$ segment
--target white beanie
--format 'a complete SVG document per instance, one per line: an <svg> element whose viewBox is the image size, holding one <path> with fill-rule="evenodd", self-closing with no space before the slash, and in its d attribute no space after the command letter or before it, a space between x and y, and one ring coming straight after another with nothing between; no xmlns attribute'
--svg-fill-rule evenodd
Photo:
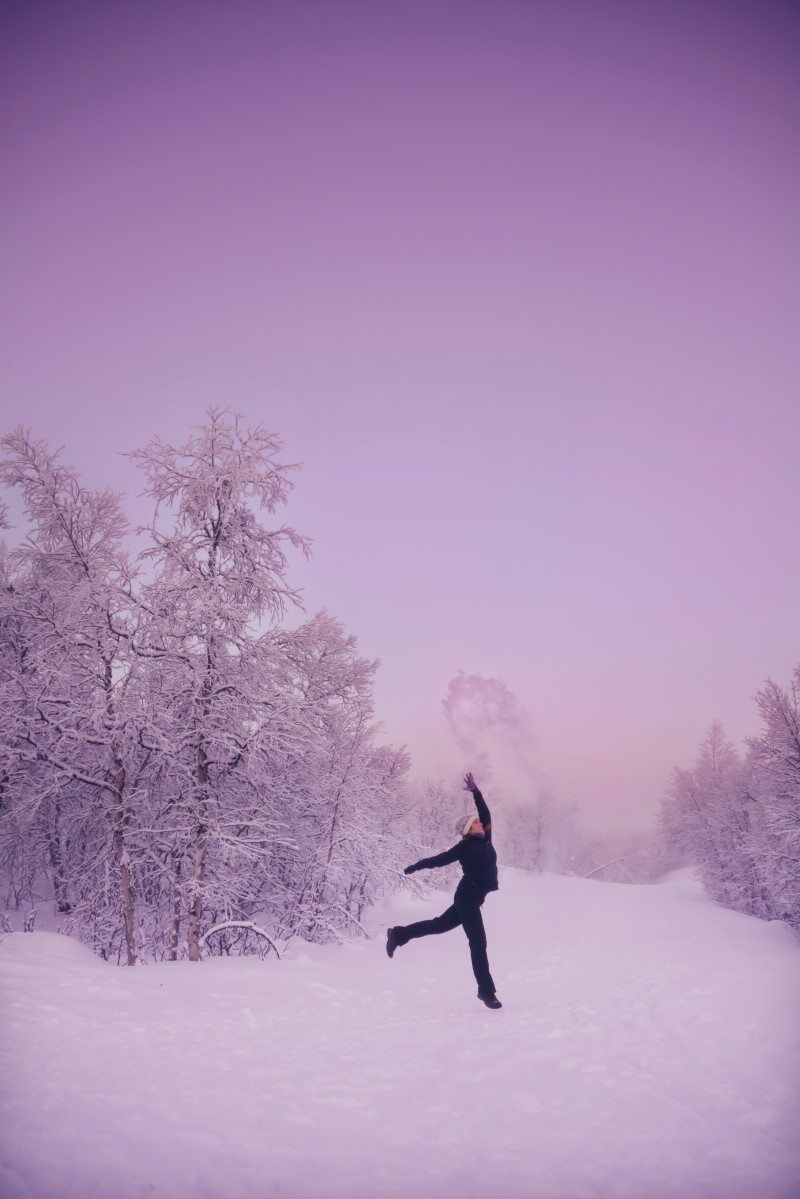
<svg viewBox="0 0 800 1199"><path fill-rule="evenodd" d="M463 830L462 835L469 835L471 827L474 822L480 818L473 814L468 817Z"/></svg>

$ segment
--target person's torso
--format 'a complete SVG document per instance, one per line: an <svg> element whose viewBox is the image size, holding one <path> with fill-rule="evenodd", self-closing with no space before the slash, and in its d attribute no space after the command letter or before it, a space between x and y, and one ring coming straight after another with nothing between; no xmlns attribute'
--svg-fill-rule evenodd
<svg viewBox="0 0 800 1199"><path fill-rule="evenodd" d="M484 837L469 836L464 839L460 860L465 878L486 891L498 890L497 856L491 841L487 841Z"/></svg>

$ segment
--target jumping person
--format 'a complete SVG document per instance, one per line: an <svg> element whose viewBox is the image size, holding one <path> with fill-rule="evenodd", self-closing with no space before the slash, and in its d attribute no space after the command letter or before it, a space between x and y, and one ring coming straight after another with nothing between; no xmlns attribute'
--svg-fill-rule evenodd
<svg viewBox="0 0 800 1199"><path fill-rule="evenodd" d="M455 891L453 904L438 917L404 926L393 926L388 929L386 949L390 959L398 947L415 938L448 931L462 925L468 939L473 969L478 986L478 997L489 1007L495 1009L503 1007L495 994L495 987L489 968L486 937L480 909L488 892L498 890L497 857L492 843L491 818L488 807L470 771L464 778L465 788L472 793L479 818L469 817L463 829L461 841L449 850L406 867L404 873L408 875L418 870L444 866L457 861L462 864L463 876Z"/></svg>

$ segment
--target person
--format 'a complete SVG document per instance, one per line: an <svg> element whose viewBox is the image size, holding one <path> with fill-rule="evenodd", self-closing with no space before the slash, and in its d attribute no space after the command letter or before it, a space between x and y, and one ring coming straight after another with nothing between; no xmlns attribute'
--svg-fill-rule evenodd
<svg viewBox="0 0 800 1199"><path fill-rule="evenodd" d="M464 827L461 840L449 850L406 867L404 873L408 875L422 869L441 867L457 861L461 863L463 874L454 894L452 905L438 917L404 926L391 926L387 932L386 954L391 958L397 948L416 938L448 931L461 925L468 939L473 969L478 986L478 998L490 1008L497 1009L503 1007L496 996L494 983L489 968L486 937L481 909L488 892L498 890L497 857L492 841L491 816L487 805L472 775L469 771L464 778L465 788L472 793L478 814L477 818L470 816Z"/></svg>

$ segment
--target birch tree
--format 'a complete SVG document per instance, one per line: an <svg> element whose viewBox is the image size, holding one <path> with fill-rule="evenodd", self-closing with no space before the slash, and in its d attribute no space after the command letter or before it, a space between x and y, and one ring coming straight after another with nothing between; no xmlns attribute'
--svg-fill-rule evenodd
<svg viewBox="0 0 800 1199"><path fill-rule="evenodd" d="M60 456L20 427L2 438L1 479L20 492L30 527L25 540L10 555L12 572L17 576L5 593L5 624L14 647L6 659L5 698L13 713L15 759L25 766L25 792L19 802L33 813L48 809L48 839L57 899L62 910L67 909L63 823L80 824L87 805L100 816L112 842L116 889L110 902L121 905L127 963L137 962L134 888L127 844L132 740L124 702L130 671L130 596L134 573L121 544L128 528L117 492L84 488L75 471L60 462Z"/></svg>
<svg viewBox="0 0 800 1199"><path fill-rule="evenodd" d="M186 858L188 957L195 962L201 955L200 941L210 844L221 855L228 820L225 803L227 785L256 741L272 734L276 749L286 750L272 724L281 703L263 678L270 647L258 622L276 622L300 596L287 584L287 546L308 552L308 543L291 525L266 526L261 516L272 517L288 500L295 465L281 462L282 442L260 425L246 428L240 416L212 408L205 423L181 446L166 445L157 437L131 455L145 474L145 491L156 503L148 531L152 545L143 553L155 569L155 577L144 590L143 600L150 617L145 652L170 674L174 700L165 727L154 729L154 736L173 745L173 764L185 783L180 805ZM158 523L166 512L172 516L166 528Z"/></svg>

